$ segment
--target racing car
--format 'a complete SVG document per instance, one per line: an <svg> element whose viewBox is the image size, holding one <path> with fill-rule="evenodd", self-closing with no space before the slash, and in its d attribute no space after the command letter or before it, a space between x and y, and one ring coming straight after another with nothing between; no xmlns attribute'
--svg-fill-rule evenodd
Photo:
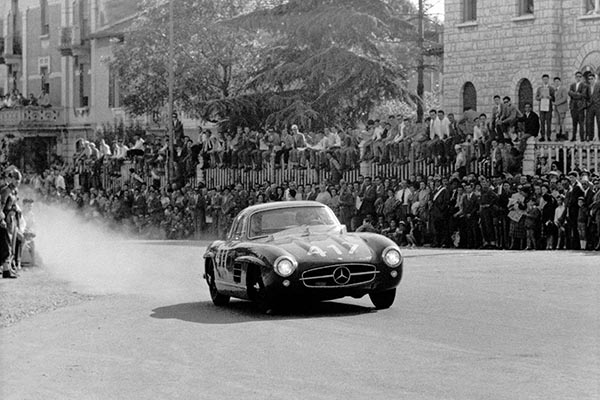
<svg viewBox="0 0 600 400"><path fill-rule="evenodd" d="M348 296L359 298L368 295L376 309L385 309L391 307L395 299L396 289L402 279L403 259L400 249L392 240L381 235L372 233L349 233L345 226L341 224L331 209L322 203L311 201L285 201L250 206L241 211L235 218L226 239L212 242L204 253L205 266L204 277L207 283L212 301L216 306L226 306L232 297L254 301L264 313L270 314L289 301L322 301L342 298Z"/></svg>

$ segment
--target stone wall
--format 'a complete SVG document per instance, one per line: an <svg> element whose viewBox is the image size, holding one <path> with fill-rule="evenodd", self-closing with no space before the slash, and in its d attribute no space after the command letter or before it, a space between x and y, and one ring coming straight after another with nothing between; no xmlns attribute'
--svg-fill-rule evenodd
<svg viewBox="0 0 600 400"><path fill-rule="evenodd" d="M518 0L477 0L477 21L467 22L462 21L464 0L445 0L444 65L443 95L446 112L463 113L462 89L465 82L472 82L477 90L477 111L490 113L494 94L511 96L517 105L519 83L524 79L529 79L534 91L541 83L541 74L548 73L551 77L561 76L564 84L570 84L573 79L573 73L587 63L597 69L600 65L600 15L589 16L584 14L584 0L535 0L534 14L518 16Z"/></svg>

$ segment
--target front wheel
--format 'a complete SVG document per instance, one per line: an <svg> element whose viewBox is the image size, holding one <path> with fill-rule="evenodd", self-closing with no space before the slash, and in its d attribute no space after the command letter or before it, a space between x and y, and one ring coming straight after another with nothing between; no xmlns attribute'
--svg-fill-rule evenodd
<svg viewBox="0 0 600 400"><path fill-rule="evenodd" d="M248 291L249 297L257 306L260 312L268 315L272 315L275 311L273 302L267 291L261 276L259 268L254 268L250 270L247 286L248 284Z"/></svg>
<svg viewBox="0 0 600 400"><path fill-rule="evenodd" d="M214 305L219 307L226 306L230 300L230 296L224 295L218 292L215 282L214 276L214 272L211 268L207 268L206 274L206 278L210 293L211 299Z"/></svg>
<svg viewBox="0 0 600 400"><path fill-rule="evenodd" d="M396 292L396 288L382 292L370 293L369 296L376 309L386 309L390 307L394 303Z"/></svg>

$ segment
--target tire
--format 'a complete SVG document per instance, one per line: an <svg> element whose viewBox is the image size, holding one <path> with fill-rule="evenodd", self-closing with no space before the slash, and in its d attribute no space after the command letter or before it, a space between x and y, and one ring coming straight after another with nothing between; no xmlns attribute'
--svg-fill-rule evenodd
<svg viewBox="0 0 600 400"><path fill-rule="evenodd" d="M219 293L216 287L214 276L214 272L212 266L206 270L206 278L210 293L211 299L214 305L220 307L226 306L230 300L230 296L224 295Z"/></svg>
<svg viewBox="0 0 600 400"><path fill-rule="evenodd" d="M389 309L394 302L396 293L396 288L393 289L381 292L371 293L370 292L369 296L376 309Z"/></svg>
<svg viewBox="0 0 600 400"><path fill-rule="evenodd" d="M275 312L272 300L266 291L264 283L261 277L260 270L258 267L254 267L249 275L247 283L247 289L249 297L257 306L260 312L267 315L271 315Z"/></svg>

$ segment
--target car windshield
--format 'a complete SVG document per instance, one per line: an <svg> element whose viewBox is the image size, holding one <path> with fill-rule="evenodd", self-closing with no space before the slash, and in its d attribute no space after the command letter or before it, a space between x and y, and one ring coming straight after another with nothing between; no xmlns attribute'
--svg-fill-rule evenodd
<svg viewBox="0 0 600 400"><path fill-rule="evenodd" d="M294 207L288 208L267 210L255 213L250 217L249 232L249 238L255 238L264 236L295 228L308 226L312 227L323 226L328 227L340 225L331 211L325 207L316 207Z"/></svg>

